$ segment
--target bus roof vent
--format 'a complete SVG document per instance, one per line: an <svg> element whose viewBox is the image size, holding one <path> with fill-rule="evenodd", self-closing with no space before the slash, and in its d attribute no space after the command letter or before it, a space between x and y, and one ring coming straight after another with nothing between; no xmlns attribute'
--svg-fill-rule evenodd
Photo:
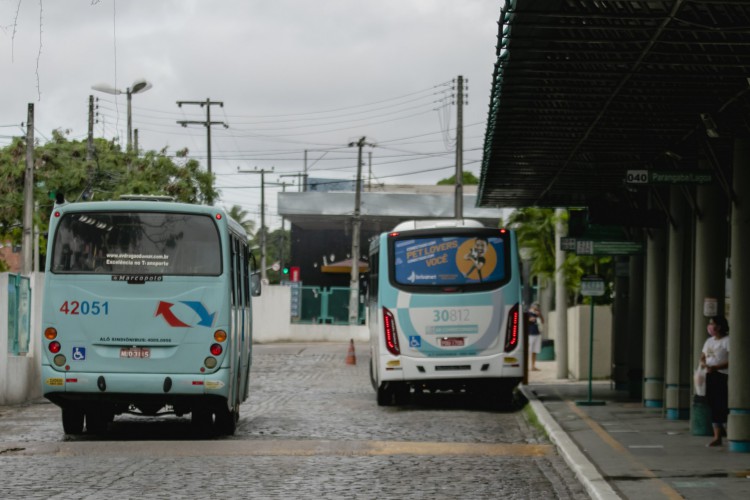
<svg viewBox="0 0 750 500"><path fill-rule="evenodd" d="M171 196L159 195L149 195L129 194L124 195L120 195L119 199L125 201L153 201L170 202L174 202L175 198Z"/></svg>
<svg viewBox="0 0 750 500"><path fill-rule="evenodd" d="M412 220L399 223L392 231L401 231L419 229L444 228L484 228L483 224L475 220L469 219L434 219L430 220Z"/></svg>

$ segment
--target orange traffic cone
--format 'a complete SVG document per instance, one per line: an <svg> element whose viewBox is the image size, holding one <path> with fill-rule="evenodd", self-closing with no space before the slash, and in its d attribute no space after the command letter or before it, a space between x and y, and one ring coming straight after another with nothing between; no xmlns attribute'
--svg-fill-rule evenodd
<svg viewBox="0 0 750 500"><path fill-rule="evenodd" d="M356 365L356 360L355 349L353 339L351 339L350 342L346 359L346 364L351 365Z"/></svg>

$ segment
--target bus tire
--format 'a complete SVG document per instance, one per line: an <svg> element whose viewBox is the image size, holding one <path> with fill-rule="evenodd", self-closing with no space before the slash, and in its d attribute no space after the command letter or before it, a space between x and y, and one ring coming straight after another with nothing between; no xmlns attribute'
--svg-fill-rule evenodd
<svg viewBox="0 0 750 500"><path fill-rule="evenodd" d="M96 408L86 410L85 415L87 433L96 434L101 434L106 432L109 421L108 415L102 409Z"/></svg>
<svg viewBox="0 0 750 500"><path fill-rule="evenodd" d="M210 436L213 430L213 415L211 411L206 409L197 409L193 408L191 412L191 425L193 433L197 436L202 437Z"/></svg>
<svg viewBox="0 0 750 500"><path fill-rule="evenodd" d="M217 432L221 435L233 435L235 434L239 413L237 406L235 404L235 408L231 410L222 407L216 411L216 422Z"/></svg>
<svg viewBox="0 0 750 500"><path fill-rule="evenodd" d="M390 385L386 382L381 384L377 389L377 404L380 406L390 406L393 402L394 392Z"/></svg>
<svg viewBox="0 0 750 500"><path fill-rule="evenodd" d="M404 405L409 403L411 394L411 390L410 386L406 383L402 383L395 384L394 391L394 401L395 405L399 406Z"/></svg>
<svg viewBox="0 0 750 500"><path fill-rule="evenodd" d="M75 406L62 407L62 421L64 432L71 435L79 435L83 433L84 423L84 418L85 414L83 410Z"/></svg>

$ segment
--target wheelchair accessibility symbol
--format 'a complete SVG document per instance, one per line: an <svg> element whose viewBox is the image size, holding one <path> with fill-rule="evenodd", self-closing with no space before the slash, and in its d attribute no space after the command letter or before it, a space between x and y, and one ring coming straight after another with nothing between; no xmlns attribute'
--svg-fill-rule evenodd
<svg viewBox="0 0 750 500"><path fill-rule="evenodd" d="M72 358L72 359L76 361L80 361L85 360L86 356L86 348L84 347L73 347Z"/></svg>
<svg viewBox="0 0 750 500"><path fill-rule="evenodd" d="M419 336L409 336L409 344L410 348L420 348L421 346L421 337Z"/></svg>

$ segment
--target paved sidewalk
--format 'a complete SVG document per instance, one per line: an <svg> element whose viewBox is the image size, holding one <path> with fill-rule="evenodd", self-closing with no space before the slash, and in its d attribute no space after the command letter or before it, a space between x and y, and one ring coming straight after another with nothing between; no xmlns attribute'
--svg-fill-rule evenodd
<svg viewBox="0 0 750 500"><path fill-rule="evenodd" d="M554 361L537 362L540 371L530 372L529 384L522 387L542 425L592 497L596 499L624 498L629 499L750 499L750 454L729 452L726 446L711 448L704 446L711 440L711 436L693 436L689 420L667 420L662 409L644 408L640 400L628 399L627 392L614 390L610 381L596 381L592 382L591 401L601 401L602 405L576 404L589 401L589 381L557 380L557 367Z"/></svg>

